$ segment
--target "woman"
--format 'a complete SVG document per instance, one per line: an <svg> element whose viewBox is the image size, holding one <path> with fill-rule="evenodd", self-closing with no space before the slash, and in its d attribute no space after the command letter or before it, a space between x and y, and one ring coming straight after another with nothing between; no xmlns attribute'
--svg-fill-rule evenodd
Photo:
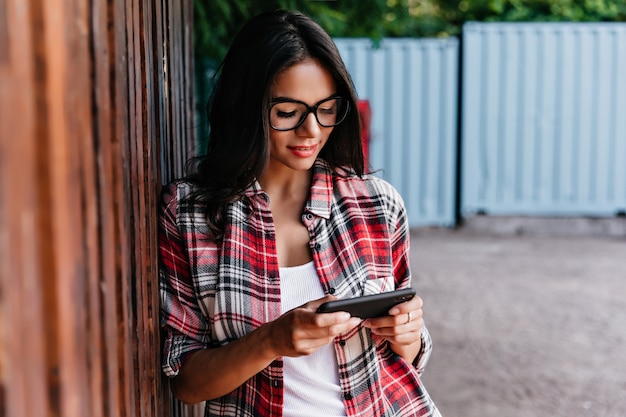
<svg viewBox="0 0 626 417"><path fill-rule="evenodd" d="M431 351L430 337L422 322L422 301L418 296L391 309L388 316L363 321L344 312L317 314L316 310L323 302L410 287L408 226L403 202L395 190L383 180L365 174L355 93L350 77L331 38L309 18L295 11L276 11L260 15L247 23L234 41L219 70L209 112L211 128L208 150L188 177L165 187L160 215L161 308L164 337L163 367L176 397L187 403L206 401L206 416L431 416L439 414L419 379Z"/></svg>

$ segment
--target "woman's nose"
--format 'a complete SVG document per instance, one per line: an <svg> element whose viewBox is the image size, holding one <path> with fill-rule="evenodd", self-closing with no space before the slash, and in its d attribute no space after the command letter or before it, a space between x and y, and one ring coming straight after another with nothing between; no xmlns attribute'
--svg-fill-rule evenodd
<svg viewBox="0 0 626 417"><path fill-rule="evenodd" d="M314 137L318 135L321 127L318 123L314 113L310 112L306 117L304 121L297 129L297 134L301 136Z"/></svg>

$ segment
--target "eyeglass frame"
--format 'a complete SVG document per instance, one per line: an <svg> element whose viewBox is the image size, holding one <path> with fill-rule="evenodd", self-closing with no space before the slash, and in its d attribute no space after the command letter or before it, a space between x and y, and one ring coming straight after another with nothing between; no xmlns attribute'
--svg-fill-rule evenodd
<svg viewBox="0 0 626 417"><path fill-rule="evenodd" d="M313 113L318 124L323 127L333 127L338 125L344 121L350 110L350 101L339 95L333 95L318 102L312 106L310 106L306 103L302 101L288 98L283 98L275 99L270 102L270 107L268 112L269 126L276 131L287 131L294 130L301 126L307 118L310 113ZM282 103L295 103L304 105L306 109L299 121L294 127L287 129L279 129L273 126L271 122L271 116L272 110L275 105ZM339 121L332 125L325 125L320 122L317 114L317 110L320 105L327 101L333 100L334 99L339 99L345 102L345 112Z"/></svg>

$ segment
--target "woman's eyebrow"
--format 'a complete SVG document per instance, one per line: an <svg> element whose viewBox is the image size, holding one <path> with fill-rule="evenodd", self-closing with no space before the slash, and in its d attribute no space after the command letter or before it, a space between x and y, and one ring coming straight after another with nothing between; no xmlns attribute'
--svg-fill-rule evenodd
<svg viewBox="0 0 626 417"><path fill-rule="evenodd" d="M279 97L275 97L271 99L271 102L285 102L283 101L292 102L302 102L299 100L297 100L290 97L285 97L281 96Z"/></svg>
<svg viewBox="0 0 626 417"><path fill-rule="evenodd" d="M279 96L280 97L275 97L271 99L272 104L273 103L282 102L293 102L302 103L308 106L306 102L289 97ZM338 94L337 93L333 93L327 97L320 100L313 104L314 105L319 103L323 101L337 96Z"/></svg>

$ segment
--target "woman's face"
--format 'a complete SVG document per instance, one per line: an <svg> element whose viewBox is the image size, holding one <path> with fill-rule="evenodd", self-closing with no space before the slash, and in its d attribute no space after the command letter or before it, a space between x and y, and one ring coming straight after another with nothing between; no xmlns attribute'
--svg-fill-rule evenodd
<svg viewBox="0 0 626 417"><path fill-rule="evenodd" d="M280 132L270 127L270 169L282 168L286 167L296 171L309 170L327 141L334 127L325 127L319 124L314 113L310 112L297 128ZM290 100L302 102L309 106L314 106L336 94L336 85L330 73L315 60L309 59L295 65L278 74L271 89L271 102ZM279 104L272 108L272 117L276 124L287 128L296 124L298 120L297 113L301 110L297 107L303 105L286 102ZM324 118L336 111L333 107L334 100L319 104L318 115L323 124L327 124Z"/></svg>

